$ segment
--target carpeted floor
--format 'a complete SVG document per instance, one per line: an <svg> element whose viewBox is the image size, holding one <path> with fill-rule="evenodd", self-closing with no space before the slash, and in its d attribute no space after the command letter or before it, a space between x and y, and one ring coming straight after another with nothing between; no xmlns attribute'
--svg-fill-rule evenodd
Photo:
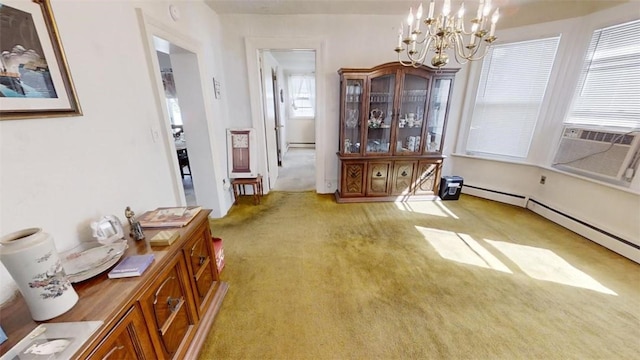
<svg viewBox="0 0 640 360"><path fill-rule="evenodd" d="M315 155L315 148L298 148L292 147L283 155L282 167L279 168L278 177L273 190L280 191L304 191L315 190L316 186Z"/></svg>
<svg viewBox="0 0 640 360"><path fill-rule="evenodd" d="M407 203L336 204L332 195L318 195L312 192L270 192L259 206L253 206L250 197L243 198L225 218L211 221L214 235L224 239L226 265L221 277L231 286L201 354L202 359L637 359L640 355L640 266L524 209L463 195L459 201Z"/></svg>

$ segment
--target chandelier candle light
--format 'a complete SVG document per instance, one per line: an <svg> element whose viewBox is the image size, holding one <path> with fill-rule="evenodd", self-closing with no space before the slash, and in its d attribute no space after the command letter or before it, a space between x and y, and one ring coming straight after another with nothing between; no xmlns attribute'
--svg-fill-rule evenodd
<svg viewBox="0 0 640 360"><path fill-rule="evenodd" d="M470 31L465 30L465 8L463 2L456 15L451 13L451 0L444 0L441 14L434 18L435 0L431 0L429 4L429 11L426 18L422 19L423 11L421 3L414 17L411 7L407 19L407 32L404 38L404 27L402 22L398 32L398 43L395 50L398 54L398 61L405 66L419 67L424 64L427 54L431 49L435 54L431 60L431 65L436 68L441 68L449 63L449 57L445 51L452 48L457 63L464 64L469 61L480 60L486 55L491 44L496 40L495 33L496 24L499 17L499 8L495 9L489 22L489 15L491 11L491 0L480 0L475 18L471 19L471 27ZM421 22L426 26L424 36L421 28Z"/></svg>

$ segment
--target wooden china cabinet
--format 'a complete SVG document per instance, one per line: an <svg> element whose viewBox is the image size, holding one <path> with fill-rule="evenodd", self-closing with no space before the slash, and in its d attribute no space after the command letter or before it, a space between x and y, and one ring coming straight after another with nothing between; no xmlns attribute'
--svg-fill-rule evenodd
<svg viewBox="0 0 640 360"><path fill-rule="evenodd" d="M459 69L433 69L423 66L416 68L403 66L398 63L388 63L369 69L343 68L339 70L341 93L340 99L339 162L339 185L335 195L338 202L388 201L403 200L428 200L437 198L443 158L442 150L455 74Z"/></svg>

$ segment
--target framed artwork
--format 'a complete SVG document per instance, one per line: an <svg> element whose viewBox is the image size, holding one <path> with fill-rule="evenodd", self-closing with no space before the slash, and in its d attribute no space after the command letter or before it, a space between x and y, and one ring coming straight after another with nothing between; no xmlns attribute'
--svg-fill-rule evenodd
<svg viewBox="0 0 640 360"><path fill-rule="evenodd" d="M60 116L76 116L82 114L63 50L49 0L0 0L0 120L55 117Z"/></svg>

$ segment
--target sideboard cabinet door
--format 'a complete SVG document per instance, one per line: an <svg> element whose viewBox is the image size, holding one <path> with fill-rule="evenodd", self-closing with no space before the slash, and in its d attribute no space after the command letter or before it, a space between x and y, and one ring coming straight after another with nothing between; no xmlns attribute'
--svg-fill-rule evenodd
<svg viewBox="0 0 640 360"><path fill-rule="evenodd" d="M363 161L343 161L341 170L344 175L341 180L340 189L341 192L344 197L360 197L365 196L365 179L366 163Z"/></svg>
<svg viewBox="0 0 640 360"><path fill-rule="evenodd" d="M177 359L182 358L194 334L196 322L196 314L191 294L190 285L183 257L177 256L170 264L157 278L141 298L140 301L144 316L148 325L152 341L159 359Z"/></svg>
<svg viewBox="0 0 640 360"><path fill-rule="evenodd" d="M215 293L216 288L218 284L218 272L216 268L213 244L208 223L206 223L199 227L192 239L184 246L183 251L187 264L190 281L199 318L203 317Z"/></svg>
<svg viewBox="0 0 640 360"><path fill-rule="evenodd" d="M440 180L441 159L437 161L420 161L418 165L418 169L416 173L416 178L415 182L416 186L415 193L417 195L428 195L437 194Z"/></svg>
<svg viewBox="0 0 640 360"><path fill-rule="evenodd" d="M367 196L385 196L389 195L390 179L391 166L392 162L388 161L382 161L378 162L369 162L367 174L368 178L367 183Z"/></svg>
<svg viewBox="0 0 640 360"><path fill-rule="evenodd" d="M89 357L91 359L117 360L124 359L155 359L154 350L140 309L135 304L127 312L120 321L109 333Z"/></svg>
<svg viewBox="0 0 640 360"><path fill-rule="evenodd" d="M393 166L392 189L391 191L392 195L409 195L413 193L413 175L415 171L416 165L416 161L396 161Z"/></svg>

